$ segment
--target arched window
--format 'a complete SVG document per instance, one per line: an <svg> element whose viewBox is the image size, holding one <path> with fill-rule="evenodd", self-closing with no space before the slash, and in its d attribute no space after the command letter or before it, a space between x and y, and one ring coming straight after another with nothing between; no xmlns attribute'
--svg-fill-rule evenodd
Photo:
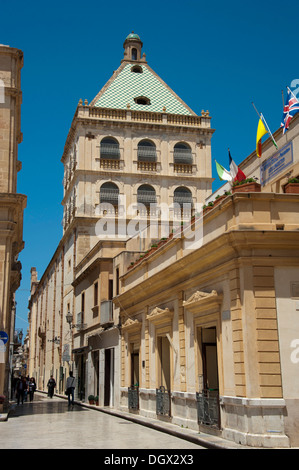
<svg viewBox="0 0 299 470"><path fill-rule="evenodd" d="M119 144L117 140L111 137L106 137L104 138L103 138L100 144L100 158L103 159L111 159L118 160L120 157Z"/></svg>
<svg viewBox="0 0 299 470"><path fill-rule="evenodd" d="M136 48L132 48L132 60L137 60L137 49Z"/></svg>
<svg viewBox="0 0 299 470"><path fill-rule="evenodd" d="M174 147L174 163L183 164L192 164L192 154L190 146L187 144L180 142L181 143L177 143Z"/></svg>
<svg viewBox="0 0 299 470"><path fill-rule="evenodd" d="M111 182L107 182L103 184L102 185L100 189L100 203L109 203L115 206L119 205L118 204L119 189L118 189L117 185Z"/></svg>
<svg viewBox="0 0 299 470"><path fill-rule="evenodd" d="M157 202L156 197L156 193L155 189L151 186L146 184L143 184L138 188L137 193L137 202L146 206L149 206L150 204L154 204Z"/></svg>
<svg viewBox="0 0 299 470"><path fill-rule="evenodd" d="M174 203L176 203L183 207L183 204L189 204L190 206L190 210L193 206L192 192L187 188L185 187L179 187L174 190Z"/></svg>
<svg viewBox="0 0 299 470"><path fill-rule="evenodd" d="M141 140L138 144L137 157L139 162L156 162L156 147L154 143L148 140Z"/></svg>

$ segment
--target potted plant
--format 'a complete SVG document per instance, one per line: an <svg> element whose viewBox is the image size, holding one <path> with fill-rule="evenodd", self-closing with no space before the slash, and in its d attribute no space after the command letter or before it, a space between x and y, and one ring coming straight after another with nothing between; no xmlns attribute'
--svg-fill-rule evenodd
<svg viewBox="0 0 299 470"><path fill-rule="evenodd" d="M89 404L94 404L95 397L93 396L95 395L89 395L88 398Z"/></svg>
<svg viewBox="0 0 299 470"><path fill-rule="evenodd" d="M289 178L288 183L286 184L284 188L284 192L289 194L292 193L299 194L299 178L295 178L297 177L293 178Z"/></svg>
<svg viewBox="0 0 299 470"><path fill-rule="evenodd" d="M96 406L99 406L99 397L97 396L95 396L94 399Z"/></svg>
<svg viewBox="0 0 299 470"><path fill-rule="evenodd" d="M158 247L159 247L165 244L167 240L167 238L161 238L159 242L158 243Z"/></svg>
<svg viewBox="0 0 299 470"><path fill-rule="evenodd" d="M258 182L257 183L256 178L251 177L253 178L247 178L241 181L237 181L233 183L232 191L233 193L238 192L261 192L261 186Z"/></svg>
<svg viewBox="0 0 299 470"><path fill-rule="evenodd" d="M203 212L205 213L213 208L214 204L212 201L207 204L209 205L204 205L203 208Z"/></svg>
<svg viewBox="0 0 299 470"><path fill-rule="evenodd" d="M217 195L214 202L214 206L218 204L226 197L225 193L222 195Z"/></svg>

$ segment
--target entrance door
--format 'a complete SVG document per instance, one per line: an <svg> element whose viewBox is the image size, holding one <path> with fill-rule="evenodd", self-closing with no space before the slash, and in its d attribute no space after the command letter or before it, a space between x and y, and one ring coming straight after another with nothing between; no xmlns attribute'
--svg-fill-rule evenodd
<svg viewBox="0 0 299 470"><path fill-rule="evenodd" d="M84 401L85 397L85 375L86 371L85 362L85 355L83 354L79 354L81 355L78 355L77 369L78 379L78 389L77 391L79 400Z"/></svg>
<svg viewBox="0 0 299 470"><path fill-rule="evenodd" d="M213 392L218 392L219 389L218 374L217 349L216 338L216 327L210 328L202 328L202 348L203 370L203 381L204 389Z"/></svg>
<svg viewBox="0 0 299 470"><path fill-rule="evenodd" d="M104 394L104 406L113 406L114 376L114 352L113 348L111 349L105 349L105 371Z"/></svg>
<svg viewBox="0 0 299 470"><path fill-rule="evenodd" d="M219 392L218 369L216 335L216 330L215 326L210 328L201 328L201 341L202 363L202 383L203 389L197 393L198 419L199 424L202 424L218 428L220 428Z"/></svg>
<svg viewBox="0 0 299 470"><path fill-rule="evenodd" d="M137 351L135 351L131 353L131 386L139 386L139 352Z"/></svg>
<svg viewBox="0 0 299 470"><path fill-rule="evenodd" d="M93 358L94 376L94 391L96 396L99 396L99 352L98 350L93 352Z"/></svg>

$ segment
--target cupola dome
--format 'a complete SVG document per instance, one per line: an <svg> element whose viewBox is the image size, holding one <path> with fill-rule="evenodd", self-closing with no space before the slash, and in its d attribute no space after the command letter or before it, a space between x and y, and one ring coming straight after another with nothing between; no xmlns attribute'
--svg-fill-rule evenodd
<svg viewBox="0 0 299 470"><path fill-rule="evenodd" d="M143 44L138 34L134 33L134 31L131 32L126 38L123 45L124 49L125 49L124 54L124 61L133 62L137 61L138 62L140 61L145 62L145 57L141 58L141 50L143 46Z"/></svg>

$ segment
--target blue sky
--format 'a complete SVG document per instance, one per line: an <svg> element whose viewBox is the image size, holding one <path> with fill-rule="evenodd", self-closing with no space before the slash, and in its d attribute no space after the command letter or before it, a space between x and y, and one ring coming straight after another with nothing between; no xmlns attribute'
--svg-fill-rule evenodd
<svg viewBox="0 0 299 470"><path fill-rule="evenodd" d="M280 1L218 1L208 2L199 0L129 1L60 1L42 2L34 0L22 1L1 0L1 14L0 43L22 49L24 53L24 66L22 70L22 85L23 97L21 126L24 138L19 147L19 159L24 166L18 176L18 192L27 195L28 201L24 216L24 234L25 248L19 257L22 264L22 282L17 294L17 328L27 329L28 303L30 292L30 268L35 265L40 279L62 236L62 195L63 166L60 161L68 131L79 99L91 101L118 67L123 56L123 41L132 30L141 37L148 64L198 115L203 110L209 110L212 117L211 126L216 129L212 139L214 190L221 184L216 173L214 159L228 168L228 146L237 165L254 150L258 118L252 106L252 101L264 115L272 132L279 127L282 114L282 101L281 90L299 78L297 55L297 29L293 27L299 12L299 1L290 1L286 4Z"/></svg>

